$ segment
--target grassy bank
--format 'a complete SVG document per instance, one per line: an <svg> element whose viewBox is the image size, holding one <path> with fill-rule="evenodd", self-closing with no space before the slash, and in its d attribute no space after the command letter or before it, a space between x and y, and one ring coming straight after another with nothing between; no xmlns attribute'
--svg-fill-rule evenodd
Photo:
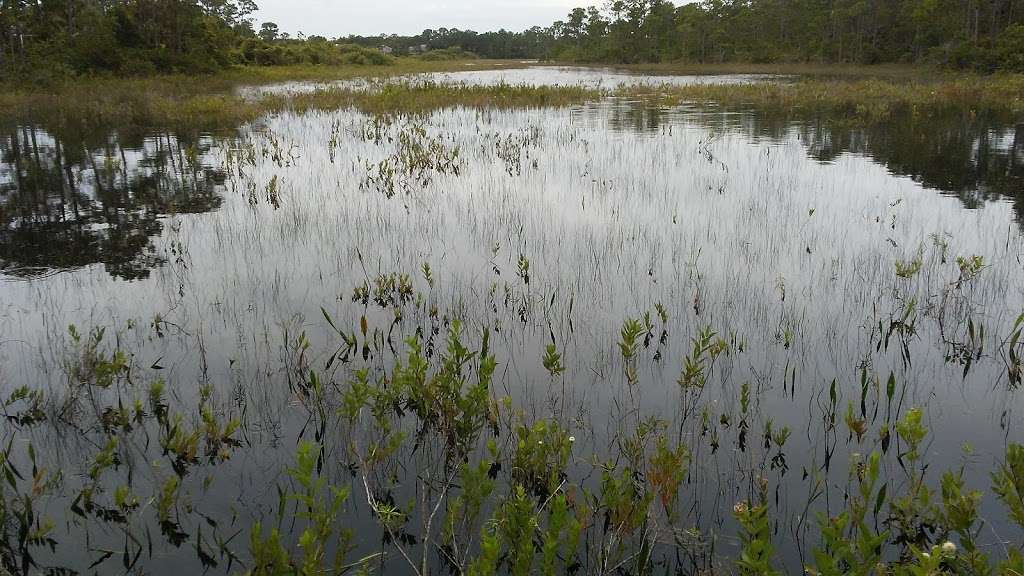
<svg viewBox="0 0 1024 576"><path fill-rule="evenodd" d="M1024 113L1024 75L998 75L994 76L955 75L926 78L922 76L864 77L851 76L830 78L810 76L787 82L767 82L738 85L715 85L709 84L662 88L653 93L650 89L631 88L619 91L620 95L647 98L664 105L674 105L685 102L710 103L730 107L747 107L769 112L828 114L854 120L878 120L894 113L924 113L957 109L970 113L987 112L1017 115Z"/></svg>

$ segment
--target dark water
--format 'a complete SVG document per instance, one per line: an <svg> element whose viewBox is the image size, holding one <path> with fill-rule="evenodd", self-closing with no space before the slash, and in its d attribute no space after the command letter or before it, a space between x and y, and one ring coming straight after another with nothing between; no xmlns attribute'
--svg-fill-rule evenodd
<svg viewBox="0 0 1024 576"><path fill-rule="evenodd" d="M198 214L217 210L224 201L220 191L225 181L224 171L200 164L197 156L208 153L214 143L209 138L183 143L173 134L155 134L142 140L121 142L113 135L105 147L97 149L87 148L80 142L63 141L37 126L17 126L5 133L2 142L3 169L0 190L4 200L0 217L4 224L2 234L2 272L8 277L29 278L101 264L110 275L125 280L148 279L151 270L166 262L149 239L163 233L168 214Z"/></svg>
<svg viewBox="0 0 1024 576"><path fill-rule="evenodd" d="M13 459L27 470L26 446L32 443L39 466L62 474L42 513L54 521L55 551L36 549L40 564L106 573L125 569L149 573L243 570L250 525L273 522L296 442L315 438L325 445L326 474L354 488L347 524L357 529L360 557L380 549L382 533L372 522L333 425L317 422L297 384L308 365L345 382L357 367L386 368L401 352L400 341L419 330L440 347L446 319L461 318L469 337L490 326L499 367L495 391L536 419L557 413L575 436L573 471L592 476L589 454L609 455L628 393L616 344L623 320L650 314L655 329L639 360L639 410L677 425L693 452L682 494L685 527L698 529L709 542L673 564L686 570L724 565L737 552L731 509L763 475L771 482L774 539L787 572L797 572L815 544L812 513L840 510L852 460L877 446L876 426L862 442L826 425L831 381L836 380L839 412L861 401L861 373L900 381L902 410L922 406L931 432L926 458L936 472L965 464L967 484L987 491L989 474L1010 442L1021 442L1020 395L1008 382L1003 345L1024 305L1024 124L965 113L899 118L853 129L837 118L782 118L752 111L650 107L613 99L576 108L502 111L447 110L382 124L354 111L274 115L227 137L155 134L82 143L31 124L5 128L0 141L0 380L4 399L19 385L44 391L46 421L4 424ZM108 435L110 408L145 399L147 382L165 380L169 405L198 427L203 409L241 424L228 458L205 458L181 471L161 449L159 426L141 422L120 441L120 463L99 477L107 508L116 486L127 485L143 502L126 521L68 512ZM682 404L677 378L691 338L705 325L733 344L733 353L719 360L698 402L716 428L714 442ZM429 169L386 182L376 167L395 151L400 133L412 130L434 143L433 158L458 147L458 171ZM130 374L104 390L76 391L74 384L92 330L106 328L95 349L128 353ZM320 308L353 334L364 315L381 338L366 359L326 366L339 341ZM416 295L407 301L353 302L354 288L392 272L408 274ZM171 525L159 523L152 495L175 476L181 481ZM539 360L552 338L566 359L565 385L553 385ZM998 542L1012 529L997 502L985 499L986 543ZM768 422L791 429L782 467L761 438ZM881 347L884 330L911 308L917 334ZM959 257L984 256L982 273L953 292ZM742 382L753 390L749 440L736 438ZM969 321L984 328L983 349L965 370ZM897 278L894 263L919 257L922 268L909 279ZM609 85L623 79L586 72L578 80ZM530 260L529 282L516 274L520 256ZM505 73L451 78L475 82L501 79ZM898 463L884 464L898 486ZM432 268L432 286L420 271L424 262ZM403 572L396 556L383 569Z"/></svg>

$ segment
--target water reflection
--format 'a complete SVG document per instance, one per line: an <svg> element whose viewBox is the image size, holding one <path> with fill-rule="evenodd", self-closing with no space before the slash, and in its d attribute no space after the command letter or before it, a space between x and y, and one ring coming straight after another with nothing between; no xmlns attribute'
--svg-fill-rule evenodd
<svg viewBox="0 0 1024 576"><path fill-rule="evenodd" d="M787 80L785 76L770 74L673 75L654 75L637 73L609 68L603 68L560 66L534 66L523 68L515 68L504 70L482 70L431 74L418 76L445 83L456 83L468 85L493 85L502 83L511 85L584 86L590 88L614 88L622 86L641 86L655 88L666 86L682 86L712 84L725 85Z"/></svg>
<svg viewBox="0 0 1024 576"><path fill-rule="evenodd" d="M5 275L28 278L101 263L110 275L127 280L144 278L163 261L150 240L164 231L163 216L173 213L201 213L218 209L223 201L218 190L226 178L223 172L204 164L203 159L215 144L211 138L190 139L170 134L154 135L136 140L109 136L104 144L94 147L64 139L32 126L21 126L0 136L0 269Z"/></svg>
<svg viewBox="0 0 1024 576"><path fill-rule="evenodd" d="M101 263L111 276L128 280L144 278L163 261L150 240L163 232L162 217L168 214L203 213L219 209L224 201L220 191L227 174L204 161L216 144L211 137L190 138L172 134L120 138L112 134L99 143L87 144L57 137L38 127L21 126L0 135L0 269L5 275L28 278ZM910 177L925 187L959 198L965 208L976 209L988 202L1011 201L1019 222L1024 222L1024 125L1013 126L1003 119L955 113L924 118L908 115L865 126L850 127L832 118L797 119L762 113L652 107L618 100L576 112L618 131L653 134L689 125L717 131L739 131L753 140L799 138L810 157L825 163L851 153L863 155L888 168L894 175Z"/></svg>
<svg viewBox="0 0 1024 576"><path fill-rule="evenodd" d="M987 202L1011 202L1019 222L1024 224L1024 124L1015 125L1005 118L956 112L920 117L912 115L897 115L880 122L854 126L840 118L796 118L751 111L741 112L710 111L706 109L649 107L630 102L612 106L608 118L609 125L613 130L655 134L674 126L695 124L708 129L738 131L755 140L782 141L794 135L805 146L808 156L820 162L832 162L844 154L860 154L885 167L894 175L910 177L924 187L958 198L966 209L979 209Z"/></svg>
<svg viewBox="0 0 1024 576"><path fill-rule="evenodd" d="M845 153L862 154L883 165L894 175L907 176L927 188L957 197L967 209L978 209L986 202L1011 201L1019 221L1024 222L1024 126L1013 126L1000 119L959 114L925 117L899 116L861 128L850 128L834 122L820 121L806 124L799 132L809 154L820 161L830 161ZM776 135L786 131L786 127L765 122L757 129Z"/></svg>

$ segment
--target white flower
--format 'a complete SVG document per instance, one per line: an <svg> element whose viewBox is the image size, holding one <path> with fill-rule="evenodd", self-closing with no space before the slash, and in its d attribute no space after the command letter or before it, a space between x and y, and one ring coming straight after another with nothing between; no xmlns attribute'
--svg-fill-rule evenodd
<svg viewBox="0 0 1024 576"><path fill-rule="evenodd" d="M950 541L947 541L942 544L941 548L942 552L945 557L950 557L955 556L957 552L957 548L956 544Z"/></svg>
<svg viewBox="0 0 1024 576"><path fill-rule="evenodd" d="M576 440L574 436L570 436L568 439L570 443L574 443Z"/></svg>
<svg viewBox="0 0 1024 576"><path fill-rule="evenodd" d="M541 440L539 440L538 443L538 445L543 445L543 441Z"/></svg>
<svg viewBox="0 0 1024 576"><path fill-rule="evenodd" d="M931 555L927 552L922 552L921 555L923 559L927 560L931 558Z"/></svg>

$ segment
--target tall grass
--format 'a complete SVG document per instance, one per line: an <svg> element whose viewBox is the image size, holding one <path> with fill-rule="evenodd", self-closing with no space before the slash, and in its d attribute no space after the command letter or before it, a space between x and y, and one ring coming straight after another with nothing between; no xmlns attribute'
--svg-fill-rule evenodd
<svg viewBox="0 0 1024 576"><path fill-rule="evenodd" d="M190 79L183 85L164 92L165 85L144 81L143 86L119 85L111 91L86 87L57 94L0 94L0 106L7 105L0 114L0 122L26 122L38 124L63 135L118 131L147 131L166 129L187 133L198 131L227 131L270 114L286 111L325 111L350 108L376 114L425 112L451 106L494 109L562 106L596 100L601 95L598 91L581 87L540 87L506 84L487 86L456 85L417 81L384 82L371 88L326 87L295 94L263 94L245 98L238 93L194 92L194 80Z"/></svg>
<svg viewBox="0 0 1024 576"><path fill-rule="evenodd" d="M868 121L881 119L897 114L922 114L959 110L965 113L992 112L1019 115L1024 112L1024 75L1000 75L996 76L959 76L922 79L897 77L837 79L812 77L786 81L733 85L698 84L680 87L664 87L656 91L633 88L619 91L622 96L646 97L666 106L686 102L708 103L720 106L743 107L768 112L786 112L795 115L822 114L842 119Z"/></svg>

